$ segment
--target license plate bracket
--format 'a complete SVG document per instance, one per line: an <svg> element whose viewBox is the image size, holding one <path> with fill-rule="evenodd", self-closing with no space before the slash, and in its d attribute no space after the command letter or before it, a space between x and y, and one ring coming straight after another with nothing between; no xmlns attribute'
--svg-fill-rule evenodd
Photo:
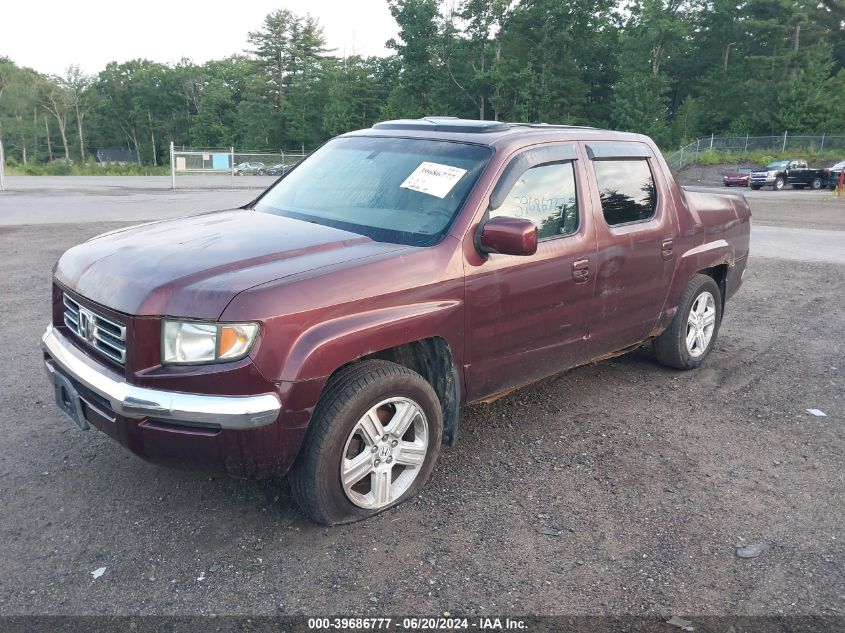
<svg viewBox="0 0 845 633"><path fill-rule="evenodd" d="M90 426L85 418L81 399L77 390L69 379L62 375L57 370L52 373L55 400L58 407L76 426L82 430L88 430Z"/></svg>

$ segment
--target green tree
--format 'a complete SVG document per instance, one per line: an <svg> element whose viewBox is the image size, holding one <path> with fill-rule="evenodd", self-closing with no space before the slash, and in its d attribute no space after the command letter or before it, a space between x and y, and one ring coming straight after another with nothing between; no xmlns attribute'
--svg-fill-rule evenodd
<svg viewBox="0 0 845 633"><path fill-rule="evenodd" d="M314 146L322 140L322 115L327 99L326 68L331 64L325 57L325 37L318 21L309 15L294 22L289 42L289 52L290 56L288 97L283 108L283 120L286 126L285 133L279 139L281 143L291 143L302 148Z"/></svg>
<svg viewBox="0 0 845 633"><path fill-rule="evenodd" d="M31 69L19 67L7 58L0 58L0 132L3 136L7 160L15 160L27 164L38 157L38 144L42 136L43 126L40 119L45 115L38 101L37 86L43 77Z"/></svg>
<svg viewBox="0 0 845 633"><path fill-rule="evenodd" d="M494 64L495 86L492 101L497 116L515 120L579 124L598 121L606 112L596 107L602 93L597 84L607 84L612 58L607 46L616 37L612 1L587 2L582 0L564 3L553 0L525 0L503 16L501 30L497 38L496 58Z"/></svg>
<svg viewBox="0 0 845 633"><path fill-rule="evenodd" d="M93 78L83 73L78 65L70 65L67 69L65 75L61 80L62 85L67 91L75 120L80 161L85 162L86 157L84 127L84 119L94 102L94 93L89 89L93 82Z"/></svg>
<svg viewBox="0 0 845 633"><path fill-rule="evenodd" d="M834 111L834 105L837 99L833 96L836 83L829 75L833 63L830 49L826 43L820 43L812 48L805 57L805 64L794 68L778 96L774 120L779 129L787 130L797 133L813 133L825 130Z"/></svg>
<svg viewBox="0 0 845 633"><path fill-rule="evenodd" d="M391 14L399 26L399 40L392 38L387 42L387 46L395 51L400 61L400 68L398 80L391 91L383 110L385 118L418 117L433 114L433 94L438 77L437 72L432 63L440 38L438 26L440 19L439 9L437 0L387 0Z"/></svg>
<svg viewBox="0 0 845 633"><path fill-rule="evenodd" d="M615 126L619 128L648 134L661 145L669 142L669 114L671 79L666 69L667 62L677 53L684 50L685 42L690 32L690 13L684 0L637 0L630 6L630 14L621 35L618 59L619 77L613 88L612 119Z"/></svg>
<svg viewBox="0 0 845 633"><path fill-rule="evenodd" d="M329 71L327 103L324 112L323 129L327 135L333 136L352 130L368 127L377 121L380 109L385 100L387 93L385 86L380 82L381 64L377 58L362 58L355 55L338 60L332 64Z"/></svg>
<svg viewBox="0 0 845 633"><path fill-rule="evenodd" d="M381 58L343 57L328 51L318 20L283 9L270 13L248 37L249 53L197 64L185 59L174 65L141 60L109 64L92 81L72 66L64 76L50 78L0 57L0 126L11 161L52 160L54 146L63 145L65 157L86 158L90 148L123 146L137 150L140 160L156 164L166 153L167 143L209 147L234 146L251 149L312 148L332 135L372 124L378 118L418 117L432 114L617 127L649 134L665 147L710 134L834 133L845 126L845 3L830 0L547 0L387 0L400 34L388 43L394 54Z"/></svg>
<svg viewBox="0 0 845 633"><path fill-rule="evenodd" d="M40 104L56 121L63 145L65 160L71 162L67 130L68 126L68 118L73 107L74 95L63 83L59 77L41 77L37 83L37 99Z"/></svg>
<svg viewBox="0 0 845 633"><path fill-rule="evenodd" d="M139 163L146 162L157 164L170 140L184 140L186 127L184 120L185 116L184 70L182 66L173 67L148 60L133 60L120 64L112 63L99 73L91 88L96 104L89 113L91 120L89 127L91 144L100 147L125 147L136 150Z"/></svg>
<svg viewBox="0 0 845 633"><path fill-rule="evenodd" d="M504 0L464 0L460 8L460 16L465 22L464 35L467 41L468 60L471 70L470 83L474 94L473 103L477 108L479 119L485 119L494 86L494 76L492 68L500 52L500 48L494 36L501 28L508 10L508 2Z"/></svg>
<svg viewBox="0 0 845 633"><path fill-rule="evenodd" d="M246 98L244 106L239 105L239 110L252 116L267 116L269 112L264 102L273 104L275 111L266 122L247 125L249 136L255 136L258 128L262 128L266 144L278 147L291 143L311 146L322 139L322 110L325 106L328 85L325 79L327 62L325 37L317 19L310 16L299 16L283 8L267 15L261 29L249 34L249 42L253 45L252 54L266 82L263 88L254 83L250 84L259 92Z"/></svg>
<svg viewBox="0 0 845 633"><path fill-rule="evenodd" d="M285 97L285 90L289 83L288 78L293 64L291 40L300 18L287 9L280 9L268 14L265 18L261 28L248 34L248 42L254 47L248 52L255 56L258 66L263 72L267 80L268 87L277 107L282 108Z"/></svg>

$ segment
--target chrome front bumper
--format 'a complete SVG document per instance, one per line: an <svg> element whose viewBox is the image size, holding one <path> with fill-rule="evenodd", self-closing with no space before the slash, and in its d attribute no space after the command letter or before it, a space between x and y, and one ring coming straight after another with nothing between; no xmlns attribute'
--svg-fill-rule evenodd
<svg viewBox="0 0 845 633"><path fill-rule="evenodd" d="M66 337L50 324L42 338L42 348L63 373L108 401L112 409L117 415L129 418L153 418L167 421L211 425L226 429L248 429L267 425L276 420L282 407L277 394L269 393L251 396L218 396L167 391L140 387L128 383L116 372L90 358L68 341Z"/></svg>

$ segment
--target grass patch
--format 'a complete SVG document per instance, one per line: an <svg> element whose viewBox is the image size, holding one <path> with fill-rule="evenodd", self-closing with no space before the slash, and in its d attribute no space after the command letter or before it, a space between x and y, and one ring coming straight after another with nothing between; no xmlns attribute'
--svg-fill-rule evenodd
<svg viewBox="0 0 845 633"><path fill-rule="evenodd" d="M157 176L170 175L170 169L169 165L159 166L150 166L134 164L120 165L105 165L101 166L95 163L88 163L78 164L61 160L57 160L46 164L8 164L5 169L6 174L12 176Z"/></svg>
<svg viewBox="0 0 845 633"><path fill-rule="evenodd" d="M694 165L710 166L715 165L736 165L763 166L776 160L805 159L810 167L824 168L845 158L845 151L816 153L798 151L774 152L770 150L754 151L746 153L729 151L709 150L698 153L697 160L684 166L684 168Z"/></svg>

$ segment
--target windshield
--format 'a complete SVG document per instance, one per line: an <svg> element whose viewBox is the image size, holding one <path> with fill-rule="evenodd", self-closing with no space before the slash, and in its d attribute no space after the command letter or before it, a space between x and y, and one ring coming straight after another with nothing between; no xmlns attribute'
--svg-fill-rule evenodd
<svg viewBox="0 0 845 633"><path fill-rule="evenodd" d="M771 163L766 166L766 169L772 170L786 167L790 161L785 160L783 161L776 161Z"/></svg>
<svg viewBox="0 0 845 633"><path fill-rule="evenodd" d="M344 137L328 142L289 173L266 193L255 206L256 210L342 229L368 236L377 241L424 246L431 245L442 239L489 159L492 151L489 147L453 142L402 138Z"/></svg>

